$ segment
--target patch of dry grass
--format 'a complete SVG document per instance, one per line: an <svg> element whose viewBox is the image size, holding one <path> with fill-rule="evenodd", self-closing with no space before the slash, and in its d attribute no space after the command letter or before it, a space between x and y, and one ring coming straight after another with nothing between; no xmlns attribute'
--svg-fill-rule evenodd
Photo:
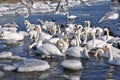
<svg viewBox="0 0 120 80"><path fill-rule="evenodd" d="M17 3L21 1L22 0L0 0L0 3ZM61 1L59 0L26 0L27 2L38 1Z"/></svg>

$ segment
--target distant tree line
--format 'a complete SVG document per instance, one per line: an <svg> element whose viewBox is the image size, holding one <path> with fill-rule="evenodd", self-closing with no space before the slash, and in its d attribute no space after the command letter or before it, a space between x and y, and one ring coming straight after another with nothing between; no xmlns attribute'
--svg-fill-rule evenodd
<svg viewBox="0 0 120 80"><path fill-rule="evenodd" d="M21 1L22 0L0 0L0 3L17 3ZM52 2L56 1L54 2L59 1L61 0L26 0L27 2L38 1L54 1Z"/></svg>

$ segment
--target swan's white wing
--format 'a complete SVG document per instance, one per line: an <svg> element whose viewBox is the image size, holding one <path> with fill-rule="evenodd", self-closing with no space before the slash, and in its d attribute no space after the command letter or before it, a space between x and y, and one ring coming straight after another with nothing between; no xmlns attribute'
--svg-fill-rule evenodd
<svg viewBox="0 0 120 80"><path fill-rule="evenodd" d="M109 12L105 14L99 21L99 23L100 23L109 19L109 17L113 15L115 13L113 12Z"/></svg>

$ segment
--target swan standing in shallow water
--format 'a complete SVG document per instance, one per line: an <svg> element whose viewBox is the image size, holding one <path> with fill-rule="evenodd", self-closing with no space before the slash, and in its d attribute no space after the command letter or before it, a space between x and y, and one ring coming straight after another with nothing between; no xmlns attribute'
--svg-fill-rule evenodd
<svg viewBox="0 0 120 80"><path fill-rule="evenodd" d="M43 44L42 43L41 37L39 32L40 32L38 27L35 27L34 29L36 33L35 35L34 35L36 40L33 42L32 43L30 46L28 46L27 50L29 51L33 46L37 45L37 48L38 52L41 52L39 53L45 56L45 57L54 55L63 56L64 56L55 45L47 43Z"/></svg>

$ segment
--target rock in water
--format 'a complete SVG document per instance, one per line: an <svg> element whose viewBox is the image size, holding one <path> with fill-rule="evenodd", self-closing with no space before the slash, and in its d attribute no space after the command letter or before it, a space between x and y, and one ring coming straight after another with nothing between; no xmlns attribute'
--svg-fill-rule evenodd
<svg viewBox="0 0 120 80"><path fill-rule="evenodd" d="M76 71L83 69L81 62L76 60L68 60L64 61L61 63L61 67L62 66L66 69Z"/></svg>
<svg viewBox="0 0 120 80"><path fill-rule="evenodd" d="M4 74L1 70L0 73L0 78L4 76Z"/></svg>
<svg viewBox="0 0 120 80"><path fill-rule="evenodd" d="M0 54L0 58L7 58L12 56L12 53L10 52L1 52Z"/></svg>
<svg viewBox="0 0 120 80"><path fill-rule="evenodd" d="M20 72L26 72L39 71L44 71L50 68L50 64L49 66L48 62L42 60L34 59L24 59L22 64L19 66L17 71Z"/></svg>

